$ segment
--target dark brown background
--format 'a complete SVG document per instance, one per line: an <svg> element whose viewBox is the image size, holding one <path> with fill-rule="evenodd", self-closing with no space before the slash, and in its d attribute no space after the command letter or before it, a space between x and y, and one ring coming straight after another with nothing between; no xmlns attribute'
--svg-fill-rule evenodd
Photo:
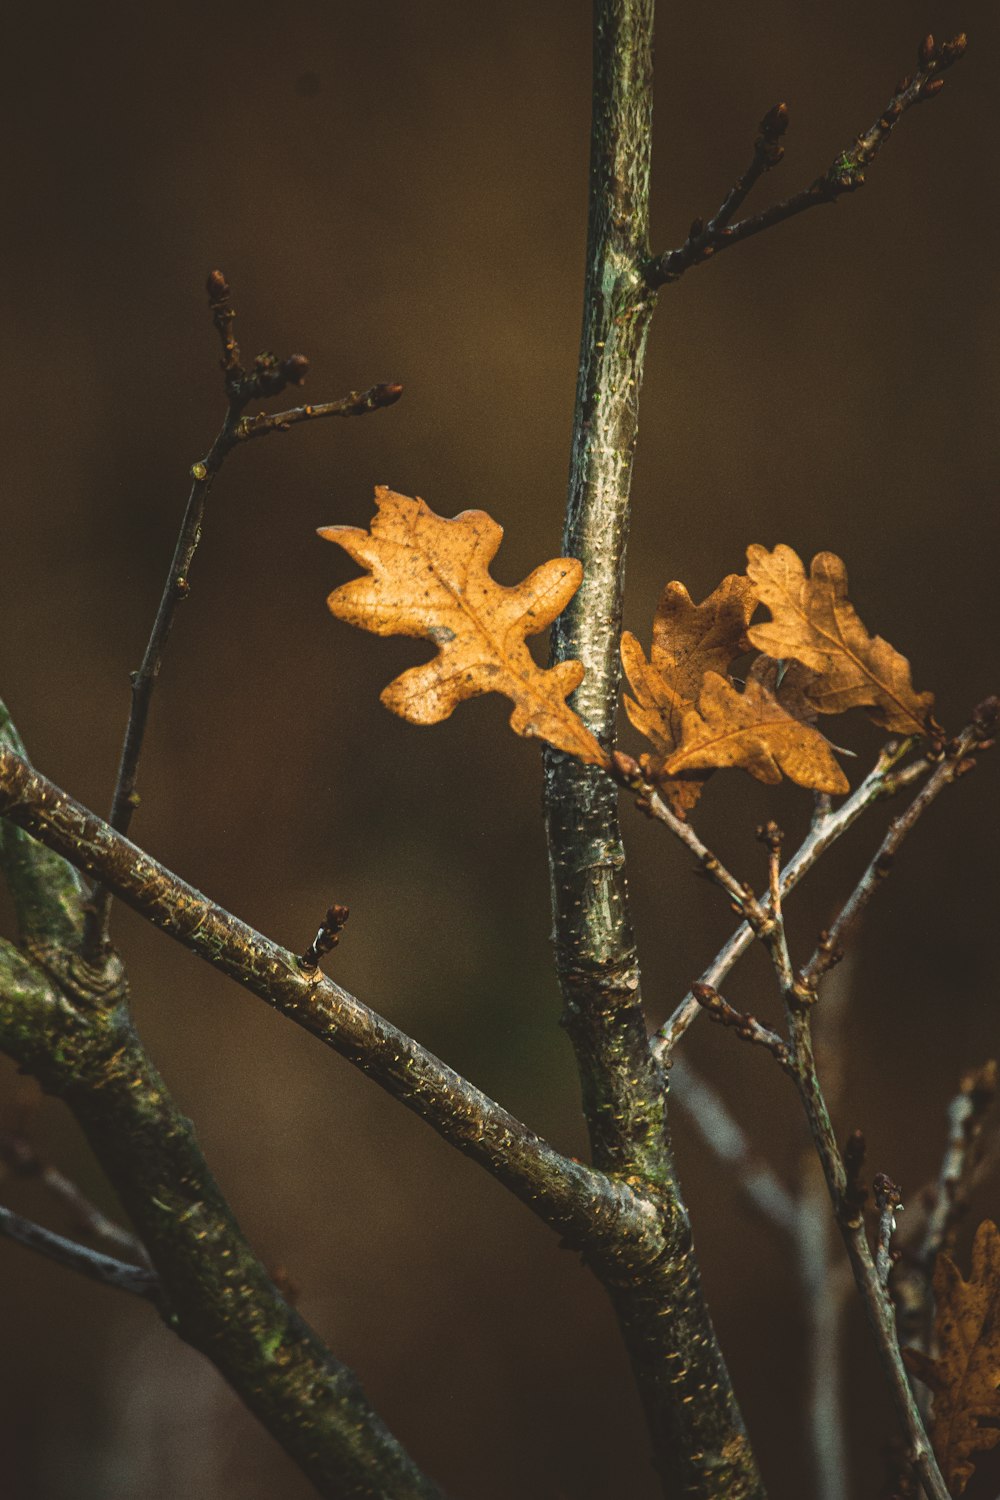
<svg viewBox="0 0 1000 1500"><path fill-rule="evenodd" d="M399 407L353 423L316 425L235 454L214 492L203 546L155 704L134 834L169 865L280 940L302 945L330 899L351 904L351 928L331 967L351 987L571 1151L586 1149L552 972L538 749L507 734L499 701L475 701L433 731L393 721L377 693L422 648L363 636L331 620L323 597L351 568L313 529L370 518L373 482L420 494L443 514L482 505L508 528L498 574L510 583L558 549L579 329L588 144L589 6L577 3L185 4L22 9L5 17L4 466L1 685L39 766L93 807L107 807L128 696L195 461L221 418L217 353L201 286L214 263L232 280L244 348L308 353L313 401L385 378L407 386ZM785 165L761 190L760 205L808 181L876 115L923 32L970 31L972 48L937 102L907 118L859 196L754 240L663 293L651 340L636 479L627 622L645 637L659 587L674 576L703 596L754 541L842 553L865 621L907 651L952 726L998 681L995 492L998 24L986 3L725 4L661 9L652 214L657 247L676 244L748 161L756 120L780 97L793 111ZM116 924L131 970L138 1021L255 1245L302 1283L302 1309L364 1381L394 1430L451 1492L480 1500L590 1500L655 1494L628 1374L604 1300L573 1259L512 1199L339 1060L125 912ZM256 1500L305 1496L308 1489L202 1362L139 1308L1 1243L0 1484L15 1500ZM987 764L922 824L863 937L848 1060L849 1104L837 1126L865 1125L874 1161L914 1191L936 1167L946 1102L962 1070L997 1051L995 772ZM786 1245L755 1221L677 1113L678 1144L710 1296L774 1500L804 1494L801 1325ZM661 1017L726 936L730 917L678 850L624 809L650 1011ZM788 1171L801 1142L795 1100L768 1060L700 1025L689 1052L724 1087L760 1146ZM802 793L770 795L738 775L711 787L700 826L745 873L760 871L752 826L767 808L800 832L809 811ZM0 1123L30 1123L38 1145L109 1207L108 1193L64 1112L3 1066ZM876 1495L890 1419L859 1315L848 1333L857 1496ZM804 945L876 837L870 825L798 900ZM732 997L766 1009L764 967L750 962ZM6 1200L44 1216L38 1195L13 1183ZM870 759L879 741L863 724L843 731ZM1000 1211L995 1184L973 1216Z"/></svg>

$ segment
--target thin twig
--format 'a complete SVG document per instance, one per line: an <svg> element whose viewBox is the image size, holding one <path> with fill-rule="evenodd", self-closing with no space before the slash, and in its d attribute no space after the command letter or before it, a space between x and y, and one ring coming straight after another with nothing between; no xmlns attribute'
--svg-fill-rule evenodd
<svg viewBox="0 0 1000 1500"><path fill-rule="evenodd" d="M381 383L361 392L352 391L347 396L336 401L313 405L305 405L276 413L259 413L251 417L243 417L233 431L233 445L276 432L283 432L303 422L332 417L350 417L362 415L393 405L400 399L403 389L402 385Z"/></svg>
<svg viewBox="0 0 1000 1500"><path fill-rule="evenodd" d="M748 172L738 181L713 219L706 225L696 219L683 246L656 256L643 267L646 281L653 289L678 280L691 266L701 264L727 248L815 206L833 202L864 185L866 169L888 139L897 122L908 109L937 95L943 86L943 73L964 54L968 42L963 33L938 47L930 36L919 47L917 73L899 82L887 106L872 126L836 157L827 171L798 193L760 213L732 224L728 221L762 171L776 162L758 163L758 152ZM762 133L766 124L782 106L776 106L761 125ZM785 112L782 131L788 120Z"/></svg>
<svg viewBox="0 0 1000 1500"><path fill-rule="evenodd" d="M932 1449L901 1356L893 1305L879 1274L865 1233L864 1220L847 1198L847 1175L815 1067L809 1008L787 1006L791 1041L792 1071L801 1098L854 1275L908 1448L908 1459L926 1487L931 1500L950 1500Z"/></svg>
<svg viewBox="0 0 1000 1500"><path fill-rule="evenodd" d="M875 1262L876 1270L880 1286L887 1291L893 1263L891 1243L896 1227L896 1215L903 1209L901 1188L884 1173L877 1173L873 1180L873 1188L878 1215Z"/></svg>
<svg viewBox="0 0 1000 1500"><path fill-rule="evenodd" d="M744 917L757 934L767 921L766 908L757 900L750 886L738 880L704 843L690 823L676 815L659 792L649 787L647 794L637 798L636 807L667 827L679 841L685 845L698 861L706 876L716 884L729 896L732 906Z"/></svg>
<svg viewBox="0 0 1000 1500"><path fill-rule="evenodd" d="M919 819L944 788L973 769L975 762L970 753L974 748L987 749L992 743L989 737L996 727L998 700L990 698L977 708L972 722L949 744L928 780L901 814L893 820L879 848L855 888L830 927L823 935L812 957L802 973L802 984L811 988L836 959L846 938L876 891L891 870L900 845Z"/></svg>
<svg viewBox="0 0 1000 1500"><path fill-rule="evenodd" d="M190 595L190 570L200 541L207 502L214 480L232 449L248 439L286 430L304 421L332 416L359 416L395 403L402 393L401 385L377 385L362 393L354 392L338 401L247 419L243 414L249 403L276 395L290 385L301 385L308 370L308 359L296 354L281 362L269 352L258 355L250 372L245 372L233 330L235 312L229 300L231 291L221 271L213 270L207 283L210 307L223 350L221 363L228 405L224 421L207 455L192 465L188 499L161 598L139 669L131 675L131 704L117 772L109 820L112 827L126 834L139 799L137 788L138 767L154 689L179 603ZM95 965L107 951L112 894L100 885L91 894L84 931L84 954Z"/></svg>
<svg viewBox="0 0 1000 1500"><path fill-rule="evenodd" d="M756 1020L754 1016L736 1009L715 990L704 984L694 984L693 991L698 1002L707 1012L711 1020L725 1027L733 1029L740 1038L769 1050L783 1068L789 1065L789 1047L779 1035Z"/></svg>
<svg viewBox="0 0 1000 1500"><path fill-rule="evenodd" d="M0 1138L0 1159L14 1176L36 1179L69 1213L75 1227L132 1261L152 1269L151 1262L144 1246L136 1236L103 1213L74 1182L56 1167L42 1159L29 1141L19 1136L7 1135Z"/></svg>
<svg viewBox="0 0 1000 1500"><path fill-rule="evenodd" d="M847 1500L848 1466L842 1419L842 1345L843 1319L847 1298L855 1283L844 1260L833 1261L831 1251L835 1243L830 1232L832 1220L825 1182L812 1152L794 1201L796 1209L793 1227L797 1270L803 1289L807 1329L808 1379L808 1414L815 1500Z"/></svg>
<svg viewBox="0 0 1000 1500"><path fill-rule="evenodd" d="M933 1352L930 1347L933 1325L932 1278L937 1257L942 1248L950 1248L958 1223L975 1186L996 1165L998 1142L994 1131L991 1142L992 1152L980 1151L985 1120L997 1094L997 1065L993 1060L966 1074L948 1107L948 1135L937 1180L917 1195L897 1241L902 1256L892 1285L901 1342L922 1351ZM923 1385L917 1397L923 1411L929 1403L930 1392Z"/></svg>
<svg viewBox="0 0 1000 1500"><path fill-rule="evenodd" d="M155 1303L159 1301L160 1285L155 1273L146 1268L126 1263L59 1235L13 1212L5 1206L0 1206L0 1234L90 1278L118 1290L125 1291Z"/></svg>
<svg viewBox="0 0 1000 1500"><path fill-rule="evenodd" d="M850 828L870 805L911 785L930 769L930 762L921 758L900 771L896 769L912 745L912 741L891 744L882 751L876 764L858 787L835 812L814 823L802 844L781 873L781 892L785 897L813 867L826 850ZM651 1043L657 1056L663 1058L674 1048L701 1009L690 990L665 1023L659 1028ZM715 988L723 981L742 954L752 945L755 936L750 924L744 923L726 943L699 979Z"/></svg>

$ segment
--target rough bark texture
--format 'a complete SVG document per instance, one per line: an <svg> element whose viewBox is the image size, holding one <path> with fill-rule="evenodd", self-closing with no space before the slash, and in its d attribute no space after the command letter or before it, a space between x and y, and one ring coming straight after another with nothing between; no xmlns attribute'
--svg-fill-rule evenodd
<svg viewBox="0 0 1000 1500"><path fill-rule="evenodd" d="M21 948L0 940L0 1048L69 1106L119 1196L160 1277L160 1310L171 1328L207 1356L328 1500L440 1500L441 1490L420 1471L374 1412L353 1372L338 1361L281 1295L247 1242L207 1168L189 1121L180 1114L136 1035L129 1018L124 970L112 951L93 967L83 958L84 893L74 868L12 824L0 819L0 866L15 900ZM0 703L0 750L24 751Z"/></svg>
<svg viewBox="0 0 1000 1500"><path fill-rule="evenodd" d="M667 1245L659 1261L624 1277L599 1264L594 1267L612 1298L625 1338L653 1440L655 1460L666 1495L760 1497L763 1491L705 1303L692 1251L688 1218L676 1184L665 1115L666 1079L650 1050L641 999L639 967L628 909L624 851L617 819L617 788L600 772L552 751L546 757L546 815L554 905L556 958L564 1002L564 1022L576 1054L595 1165L630 1179L658 1205ZM654 298L641 272L648 257L648 192L651 132L653 0L599 0L595 7L594 100L585 299L564 550L584 563L584 583L553 630L553 657L582 659L587 674L572 703L606 747L612 740L620 673L619 646L631 476L645 344Z"/></svg>

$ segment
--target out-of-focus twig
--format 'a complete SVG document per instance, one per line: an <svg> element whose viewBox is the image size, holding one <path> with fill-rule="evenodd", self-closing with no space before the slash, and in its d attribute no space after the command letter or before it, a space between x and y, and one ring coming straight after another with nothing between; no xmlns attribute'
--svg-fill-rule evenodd
<svg viewBox="0 0 1000 1500"><path fill-rule="evenodd" d="M4 1206L0 1206L0 1234L88 1277L118 1290L126 1291L150 1301L157 1302L160 1294L159 1282L154 1272L147 1268L129 1264L55 1233L13 1212Z"/></svg>
<svg viewBox="0 0 1000 1500"><path fill-rule="evenodd" d="M0 1137L0 1160L11 1175L36 1180L68 1211L74 1227L98 1241L124 1258L153 1269L145 1248L136 1236L103 1213L82 1191L78 1185L56 1167L42 1159L28 1140L20 1136L8 1134Z"/></svg>

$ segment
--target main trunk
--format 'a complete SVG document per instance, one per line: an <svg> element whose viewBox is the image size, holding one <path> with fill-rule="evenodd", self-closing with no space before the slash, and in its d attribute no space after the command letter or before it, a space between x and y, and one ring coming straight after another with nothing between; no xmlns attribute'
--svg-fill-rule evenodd
<svg viewBox="0 0 1000 1500"><path fill-rule="evenodd" d="M641 999L639 967L628 907L624 852L617 817L618 790L604 774L555 751L547 753L545 799L555 922L556 959L564 1003L564 1023L575 1049L595 1165L641 1182L660 1207L670 1249L659 1263L639 1269L592 1261L616 1308L649 1425L665 1495L760 1500L764 1493L707 1310L691 1248L689 1220L676 1183L665 1114L666 1082L650 1051ZM553 658L582 660L587 672L573 705L605 745L612 742L621 666L618 657L631 481L644 353L653 299L638 270L648 255L648 201L652 91L652 0L595 0L594 91L586 284L564 550L584 562L584 583L553 629Z"/></svg>

